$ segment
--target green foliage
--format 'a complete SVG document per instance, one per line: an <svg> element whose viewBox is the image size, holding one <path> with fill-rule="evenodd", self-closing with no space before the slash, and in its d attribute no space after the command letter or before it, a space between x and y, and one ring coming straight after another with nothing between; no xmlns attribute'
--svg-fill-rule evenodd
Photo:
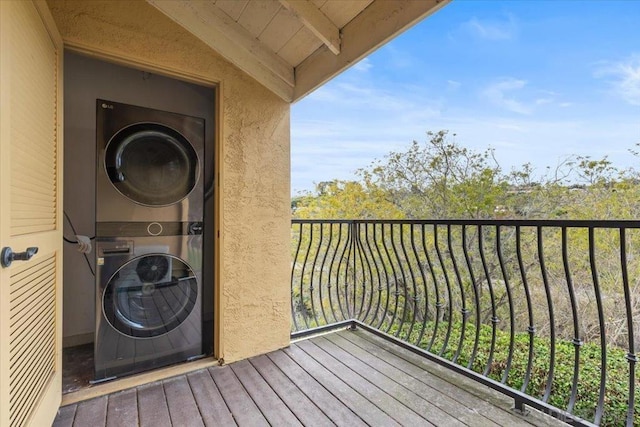
<svg viewBox="0 0 640 427"><path fill-rule="evenodd" d="M607 349L605 410L601 426L616 426L625 424L628 406L629 374L629 364L624 350L613 347ZM596 342L583 345L580 349L577 398L573 414L590 421L594 418L600 391L601 355L600 346ZM397 325L391 326L389 333L441 356L452 361L461 342L462 322L440 322L436 330L434 322L427 322L422 340L418 341L421 331L416 328L409 335L407 324L403 325L403 329L399 331ZM508 362L510 336L508 332L497 330L492 361L489 363L493 331L490 325L481 325L476 356L470 368L475 372L482 373L488 368L488 376L497 381L502 381ZM575 357L575 347L571 341L557 339L556 343L553 379L548 403L559 408L566 409L571 395L573 382ZM549 372L551 348L548 338L536 337L533 342L533 359L530 381L525 392L534 397L542 399L545 394ZM506 384L515 389L521 389L527 372L530 338L528 333L515 333L513 355L506 380ZM475 324L467 322L464 328L464 338L456 363L464 367L468 367L476 334ZM640 399L636 399L634 426L640 426ZM431 347L427 347L435 333L435 338ZM444 340L450 327L449 341Z"/></svg>
<svg viewBox="0 0 640 427"><path fill-rule="evenodd" d="M354 218L365 219L383 218L388 219L401 219L405 217L402 211L386 199L384 191L374 185L364 186L359 182L334 180L335 181L323 182L316 185L316 195L309 194L294 199L295 205L291 204L294 211L294 217L304 219L315 218L348 219Z"/></svg>

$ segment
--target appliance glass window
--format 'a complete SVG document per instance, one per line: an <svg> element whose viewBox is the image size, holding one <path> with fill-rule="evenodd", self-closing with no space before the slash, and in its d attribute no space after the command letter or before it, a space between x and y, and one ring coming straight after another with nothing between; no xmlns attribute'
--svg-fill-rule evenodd
<svg viewBox="0 0 640 427"><path fill-rule="evenodd" d="M105 168L108 176L117 191L133 201L146 206L167 206L178 202L187 197L196 185L199 173L199 163L197 154L187 139L174 129L155 123L139 123L126 127L115 134L106 147L105 156Z"/></svg>
<svg viewBox="0 0 640 427"><path fill-rule="evenodd" d="M169 332L179 326L189 315L196 305L198 289L195 274L187 264L175 257L163 254L148 254L136 258L126 263L112 276L104 290L103 297L103 309L105 317L114 328L126 335L138 338L155 337Z"/></svg>

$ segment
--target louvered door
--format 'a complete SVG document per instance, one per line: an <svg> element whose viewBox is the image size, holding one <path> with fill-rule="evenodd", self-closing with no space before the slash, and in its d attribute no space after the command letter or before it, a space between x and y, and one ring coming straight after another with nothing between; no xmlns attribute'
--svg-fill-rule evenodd
<svg viewBox="0 0 640 427"><path fill-rule="evenodd" d="M62 245L61 225L62 203L62 128L62 43L45 2L0 0L0 247L10 247L16 252L25 251L27 247L39 247L38 253L28 261L15 261L8 267L0 268L0 426L51 425L61 399Z"/></svg>

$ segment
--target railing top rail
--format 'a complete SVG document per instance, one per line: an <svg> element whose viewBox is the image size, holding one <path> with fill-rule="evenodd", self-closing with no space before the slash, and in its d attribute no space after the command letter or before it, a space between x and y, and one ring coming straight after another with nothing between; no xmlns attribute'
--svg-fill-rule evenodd
<svg viewBox="0 0 640 427"><path fill-rule="evenodd" d="M541 220L527 219L418 219L395 220L377 219L292 219L292 224L415 224L420 225L424 224L429 225L473 225L477 226L481 225L498 226L543 227L592 228L626 228L631 229L640 228L640 221L636 220L555 220L545 219Z"/></svg>
<svg viewBox="0 0 640 427"><path fill-rule="evenodd" d="M304 224L311 223L315 224L319 223L326 224L348 224L353 223L357 220L347 219L292 219L292 224Z"/></svg>

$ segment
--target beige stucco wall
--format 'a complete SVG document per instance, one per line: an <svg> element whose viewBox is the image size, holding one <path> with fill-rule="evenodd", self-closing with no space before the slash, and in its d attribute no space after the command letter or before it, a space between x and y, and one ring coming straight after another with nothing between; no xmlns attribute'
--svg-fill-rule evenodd
<svg viewBox="0 0 640 427"><path fill-rule="evenodd" d="M290 140L289 105L224 59L157 10L142 1L69 1L49 0L49 6L66 44L104 52L112 59L166 69L220 83L221 92L220 135L216 152L219 157L218 205L220 209L219 281L219 321L221 343L219 356L230 362L286 346L289 342L290 323L289 278L290 254L289 248L290 228Z"/></svg>

